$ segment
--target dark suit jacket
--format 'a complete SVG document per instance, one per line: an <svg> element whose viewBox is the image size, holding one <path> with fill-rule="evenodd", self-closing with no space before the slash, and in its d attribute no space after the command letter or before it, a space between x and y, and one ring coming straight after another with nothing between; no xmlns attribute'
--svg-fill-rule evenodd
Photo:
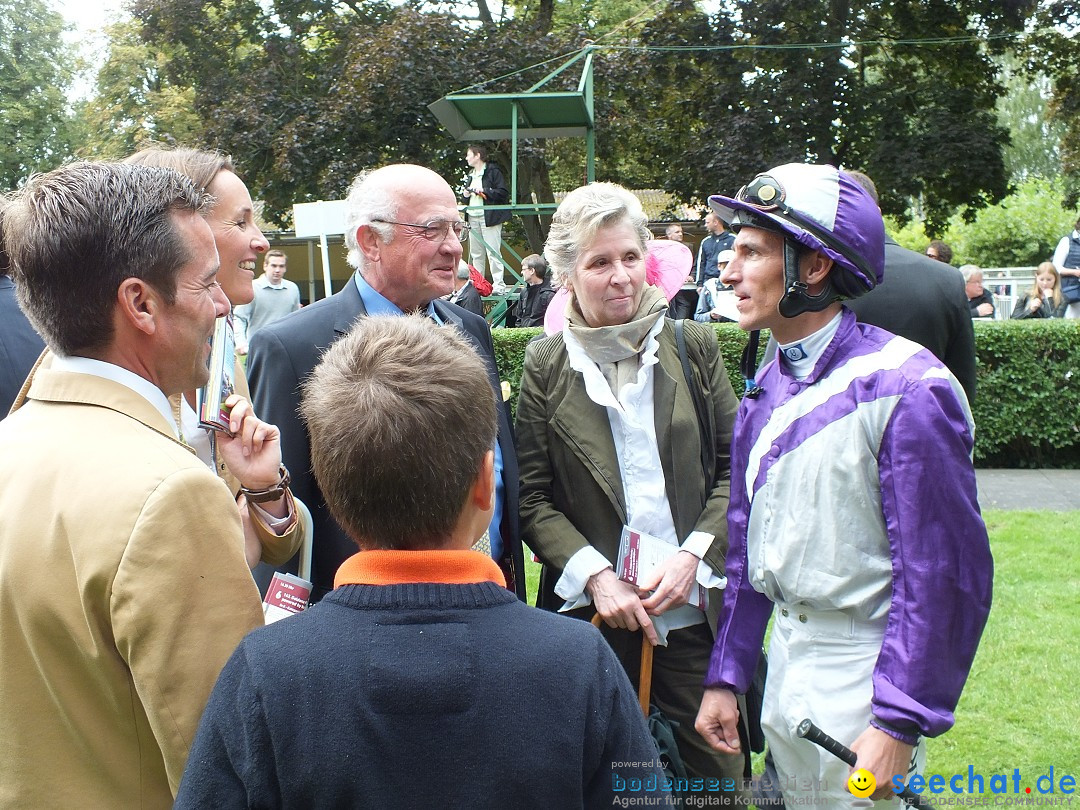
<svg viewBox="0 0 1080 810"><path fill-rule="evenodd" d="M970 402L974 401L976 385L976 371L974 333L968 308L962 275L954 268L904 248L887 237L885 245L885 274L883 283L870 292L844 304L854 311L859 321L877 326L921 344L945 364L962 385Z"/></svg>
<svg viewBox="0 0 1080 810"><path fill-rule="evenodd" d="M34 364L45 348L44 342L32 326L18 305L15 296L15 288L11 278L0 274L0 419L5 417Z"/></svg>
<svg viewBox="0 0 1080 810"><path fill-rule="evenodd" d="M283 460L292 475L292 492L310 508L314 525L312 576L314 584L313 598L317 599L333 588L334 577L340 564L358 549L331 516L311 469L309 436L299 416L300 387L330 345L349 331L352 324L366 312L355 283L351 280L340 292L287 316L257 332L251 340L247 371L256 414L280 428ZM504 462L502 477L504 499L501 530L504 547L504 567L509 565L518 597L524 598L524 562L518 526L518 469L508 410L503 402L489 326L483 319L442 300L434 301L435 310L446 323L459 326L486 362L491 383L498 399L498 439ZM286 569L296 572L295 558Z"/></svg>
<svg viewBox="0 0 1080 810"><path fill-rule="evenodd" d="M456 305L466 310L479 316L483 317L483 304L479 293L475 286L469 281L458 293L456 298L453 301Z"/></svg>

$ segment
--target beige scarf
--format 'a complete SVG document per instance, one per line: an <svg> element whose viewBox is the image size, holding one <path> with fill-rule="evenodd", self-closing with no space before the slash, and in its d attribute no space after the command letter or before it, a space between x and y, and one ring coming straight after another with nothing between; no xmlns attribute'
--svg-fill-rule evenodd
<svg viewBox="0 0 1080 810"><path fill-rule="evenodd" d="M586 354L598 366L616 398L623 386L636 380L640 358L647 336L658 320L668 312L668 301L663 292L657 287L645 284L638 308L627 323L603 327L591 327L586 322L575 296L572 291L567 304L566 315L569 330L582 346Z"/></svg>

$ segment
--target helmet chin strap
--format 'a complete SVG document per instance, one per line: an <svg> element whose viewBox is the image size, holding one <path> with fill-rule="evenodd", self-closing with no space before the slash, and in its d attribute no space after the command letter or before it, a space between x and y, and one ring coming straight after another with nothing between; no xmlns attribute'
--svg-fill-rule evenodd
<svg viewBox="0 0 1080 810"><path fill-rule="evenodd" d="M795 240L785 236L784 241L784 281L786 290L778 305L778 310L782 317L793 318L807 312L815 312L823 310L841 297L832 285L832 273L827 277L822 291L817 294L810 294L808 285L800 280L799 247Z"/></svg>

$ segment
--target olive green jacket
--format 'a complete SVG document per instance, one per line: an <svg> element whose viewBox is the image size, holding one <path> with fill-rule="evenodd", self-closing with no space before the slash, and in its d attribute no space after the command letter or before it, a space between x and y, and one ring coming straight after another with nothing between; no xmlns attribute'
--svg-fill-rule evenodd
<svg viewBox="0 0 1080 810"><path fill-rule="evenodd" d="M570 367L562 333L533 342L527 348L517 410L516 428L521 479L520 497L523 538L545 565L538 605L555 610L564 603L552 590L568 560L589 543L614 564L626 512L623 485L607 412L588 397L581 374ZM729 450L737 401L721 359L713 329L690 321L685 322L686 343L695 383L702 387L713 442L708 456L716 471L707 482L701 455L701 430L677 351L673 321L668 320L659 334L658 364L653 367L655 428L667 494L677 535L684 539L695 529L716 537L705 559L717 574L723 574L727 540L726 514L729 492ZM722 599L713 591L708 612L713 631Z"/></svg>

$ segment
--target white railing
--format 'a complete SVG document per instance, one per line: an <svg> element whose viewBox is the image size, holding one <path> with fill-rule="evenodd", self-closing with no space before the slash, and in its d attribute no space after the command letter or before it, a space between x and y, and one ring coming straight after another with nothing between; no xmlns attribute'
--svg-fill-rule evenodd
<svg viewBox="0 0 1080 810"><path fill-rule="evenodd" d="M1006 268L983 268L983 275L984 288L993 294L995 306L995 320L1007 320L1011 317L1016 301L1034 285L1036 267L1008 267Z"/></svg>

